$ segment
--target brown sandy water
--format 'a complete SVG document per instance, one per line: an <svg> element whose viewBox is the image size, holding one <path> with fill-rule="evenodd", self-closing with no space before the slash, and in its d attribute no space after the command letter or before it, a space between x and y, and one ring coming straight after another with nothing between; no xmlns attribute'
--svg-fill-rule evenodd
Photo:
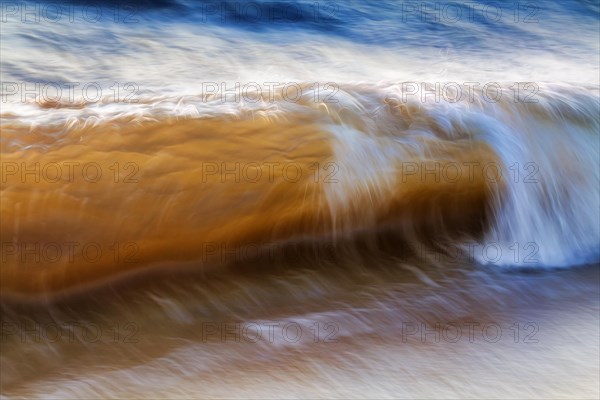
<svg viewBox="0 0 600 400"><path fill-rule="evenodd" d="M234 398L460 398L598 398L598 333L599 291L598 263L553 270L546 258L528 266L529 242L495 243L515 264L512 269L484 251L490 232L521 234L539 244L540 255L552 254L554 233L563 231L558 249L573 250L587 260L584 231L593 243L594 232L585 228L596 214L580 212L594 202L593 169L582 168L598 162L590 141L598 121L579 108L557 104L518 107L505 103L469 119L420 106L385 101L374 112L304 104L300 110L248 111L208 118L119 118L35 127L6 115L1 131L2 189L0 196L2 251L0 282L2 309L1 390L6 398ZM537 186L516 186L506 171L506 151L529 147L541 167L562 161L560 170L541 169ZM502 179L489 179L489 166L502 168ZM524 127L514 137L497 127ZM556 113L561 122L546 130ZM508 147L494 137L515 141ZM575 157L573 148L588 151ZM496 124L487 124L496 112Z"/></svg>
<svg viewBox="0 0 600 400"><path fill-rule="evenodd" d="M438 229L450 223L455 231L463 228L480 229L487 199L496 188L484 179L481 166L498 161L484 143L436 140L426 143L430 157L418 159L416 154L390 166L375 180L363 183L354 180L333 155L330 135L300 116L289 117L284 121L246 118L241 120L197 119L138 124L120 121L88 128L70 130L56 139L51 133L4 126L3 140L14 145L3 145L2 235L3 242L2 295L50 294L109 279L130 271L154 267L166 268L192 262L194 266L216 264L222 260L209 254L214 247L226 246L236 249L251 245L257 246L346 234L399 221L412 229L434 223ZM433 175L422 180L421 169L441 170L446 163L464 168L451 183ZM351 205L337 204L326 192L331 189L346 190L353 184ZM39 148L18 150L15 143L22 147L34 142ZM477 165L468 170L463 160Z"/></svg>
<svg viewBox="0 0 600 400"><path fill-rule="evenodd" d="M600 112L600 25L598 1L489 2L311 1L228 1L156 0L50 2L25 0L0 5L0 399L253 398L600 399Z"/></svg>
<svg viewBox="0 0 600 400"><path fill-rule="evenodd" d="M450 256L431 250L425 260L406 250L389 250L389 238L365 247L354 243L341 253L313 247L280 252L274 260L255 260L212 273L193 274L125 287L117 285L101 294L44 305L3 303L2 390L7 397L94 398L192 398L358 398L373 397L396 398L593 398L598 396L599 351L598 344L598 266L551 272L501 272L468 265L468 255Z"/></svg>

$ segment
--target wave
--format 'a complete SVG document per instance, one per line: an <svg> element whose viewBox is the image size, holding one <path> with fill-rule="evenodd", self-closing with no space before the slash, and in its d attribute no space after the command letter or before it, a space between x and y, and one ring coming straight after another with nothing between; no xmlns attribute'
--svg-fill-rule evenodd
<svg viewBox="0 0 600 400"><path fill-rule="evenodd" d="M227 103L216 97L149 98L136 104L101 103L70 105L24 104L3 115L2 140L2 285L4 294L46 294L68 291L150 269L207 268L253 257L262 249L294 243L342 243L359 235L366 238L392 231L402 243L425 243L433 241L458 248L474 242L480 246L473 254L478 263L498 266L563 267L598 261L599 226L598 89L559 85L544 85L532 103L506 95L498 100L483 90L473 90L470 96L441 101L433 96L406 95L406 83L384 85L342 84L331 101L318 101L307 92L293 102L281 92L268 101Z"/></svg>

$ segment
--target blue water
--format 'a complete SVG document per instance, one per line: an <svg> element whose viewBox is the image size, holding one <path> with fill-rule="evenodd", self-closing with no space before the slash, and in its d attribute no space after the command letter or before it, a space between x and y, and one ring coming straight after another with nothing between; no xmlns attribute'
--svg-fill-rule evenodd
<svg viewBox="0 0 600 400"><path fill-rule="evenodd" d="M294 61L301 72L314 67L314 75L327 79L359 80L456 79L495 79L512 73L521 80L597 82L600 47L598 43L600 32L599 3L594 1L480 2L322 1L166 1L107 1L78 1L68 8L52 2L26 2L15 8L6 2L2 9L2 80L36 82L79 80L111 80L144 81L152 75L176 77L180 84L188 84L197 77L235 80L259 64L259 69L275 68L287 79L312 81L315 77L280 68L282 61L273 56L275 51ZM135 61L138 65L135 73L122 74L117 65ZM145 87L163 88L158 79L144 82ZM347 50L346 54L332 54L341 49ZM188 53L185 57L175 56L175 52ZM146 56L152 59L143 60L138 56Z"/></svg>
<svg viewBox="0 0 600 400"><path fill-rule="evenodd" d="M561 33L570 34L576 30L598 32L600 7L599 2L578 0L558 1L497 2L493 1L398 1L391 0L373 1L348 0L342 1L271 1L267 0L247 1L220 0L216 1L170 1L166 0L144 1L107 1L82 1L70 2L88 8L86 12L90 21L103 23L116 22L128 24L185 24L188 29L210 26L218 26L245 32L265 33L265 38L273 38L275 32L280 34L279 40L290 40L294 32L309 32L324 36L337 36L355 42L373 45L458 46L462 48L475 48L493 37L502 41L506 45L534 49L562 42ZM102 17L97 17L97 9L101 9Z"/></svg>

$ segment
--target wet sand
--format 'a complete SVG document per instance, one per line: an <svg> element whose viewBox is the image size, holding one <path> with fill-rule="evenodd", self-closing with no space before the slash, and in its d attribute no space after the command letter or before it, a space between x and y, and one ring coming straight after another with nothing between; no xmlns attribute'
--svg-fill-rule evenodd
<svg viewBox="0 0 600 400"><path fill-rule="evenodd" d="M2 393L9 397L103 398L148 397L175 398L459 398L594 398L598 397L599 351L599 279L598 266L542 272L506 271L451 262L447 259L426 260L400 259L397 254L359 259L342 267L314 262L314 256L295 253L277 266L242 265L222 273L163 281L131 290L126 294L119 290L77 302L67 301L46 306L3 304ZM56 334L49 326L52 322L70 327L71 333ZM28 326L29 332L8 332L8 328ZM71 325L76 320L86 329ZM26 364L18 362L25 357L31 361ZM267 326L274 326L270 336Z"/></svg>

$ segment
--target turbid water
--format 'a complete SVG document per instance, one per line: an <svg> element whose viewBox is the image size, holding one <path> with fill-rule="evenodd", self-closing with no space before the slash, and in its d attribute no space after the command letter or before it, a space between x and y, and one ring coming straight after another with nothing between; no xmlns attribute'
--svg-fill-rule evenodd
<svg viewBox="0 0 600 400"><path fill-rule="evenodd" d="M304 2L158 2L148 4L101 2L64 7L59 19L51 3L28 3L29 15L19 6L2 8L1 193L2 396L8 398L191 398L460 398L598 398L599 360L600 155L598 4L582 1L497 4L488 3Z"/></svg>

